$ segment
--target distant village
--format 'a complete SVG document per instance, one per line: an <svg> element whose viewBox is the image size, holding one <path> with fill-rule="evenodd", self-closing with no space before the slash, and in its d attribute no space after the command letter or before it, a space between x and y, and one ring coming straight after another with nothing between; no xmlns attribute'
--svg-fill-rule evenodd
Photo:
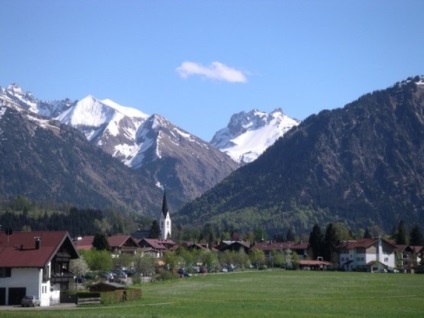
<svg viewBox="0 0 424 318"><path fill-rule="evenodd" d="M324 236L317 225L313 228L308 242L289 241L279 242L269 241L251 242L240 240L224 240L213 246L203 242L182 242L178 244L172 240L172 224L165 192L159 221L158 238L146 237L146 231L137 231L130 234L98 235L73 238L65 231L30 231L20 232L9 229L0 229L0 305L20 305L26 295L35 295L39 306L50 306L69 301L75 302L65 297L69 290L113 291L121 293L121 300L128 297L126 286L158 279L182 278L216 272L225 273L242 270L264 270L272 268L291 270L325 270L362 271L382 273L411 273L422 272L424 249L422 245L400 244L395 240L379 237L365 237L360 239L340 241L334 244L327 236L335 231L329 225Z"/></svg>

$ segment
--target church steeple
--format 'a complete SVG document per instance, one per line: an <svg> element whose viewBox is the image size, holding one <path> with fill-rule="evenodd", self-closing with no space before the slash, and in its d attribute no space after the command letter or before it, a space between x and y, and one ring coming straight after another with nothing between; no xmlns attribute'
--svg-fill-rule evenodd
<svg viewBox="0 0 424 318"><path fill-rule="evenodd" d="M166 189L164 192L163 198L162 209L162 213L165 218L166 218L168 211L169 211L167 202L166 193Z"/></svg>
<svg viewBox="0 0 424 318"><path fill-rule="evenodd" d="M171 238L171 232L172 224L169 211L166 194L166 190L165 189L163 197L162 208L160 216L160 220L159 225L160 223L161 238L164 240Z"/></svg>

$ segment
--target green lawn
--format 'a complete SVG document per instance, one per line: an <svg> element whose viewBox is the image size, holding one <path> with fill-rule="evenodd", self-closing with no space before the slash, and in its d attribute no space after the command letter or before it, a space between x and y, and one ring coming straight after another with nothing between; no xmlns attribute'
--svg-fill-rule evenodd
<svg viewBox="0 0 424 318"><path fill-rule="evenodd" d="M0 317L161 317L424 317L424 275L396 274L349 273L339 272L288 271L267 271L212 274L158 283L151 283L142 285L143 297L141 301L127 303L120 305L70 309L59 311L51 309L46 310L14 311L0 311Z"/></svg>

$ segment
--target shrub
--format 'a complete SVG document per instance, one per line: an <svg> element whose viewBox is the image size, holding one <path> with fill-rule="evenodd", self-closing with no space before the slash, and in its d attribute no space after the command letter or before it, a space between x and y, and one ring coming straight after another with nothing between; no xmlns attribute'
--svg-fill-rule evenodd
<svg viewBox="0 0 424 318"><path fill-rule="evenodd" d="M156 277L159 280L163 280L163 281L167 280L176 279L180 277L175 273L162 269L160 269Z"/></svg>

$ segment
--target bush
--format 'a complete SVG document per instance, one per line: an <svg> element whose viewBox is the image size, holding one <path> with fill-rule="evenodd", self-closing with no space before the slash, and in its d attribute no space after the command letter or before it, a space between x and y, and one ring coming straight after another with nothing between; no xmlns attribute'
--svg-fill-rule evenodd
<svg viewBox="0 0 424 318"><path fill-rule="evenodd" d="M178 277L180 276L175 273L162 269L160 269L156 277L158 281L159 280L163 280L162 281L175 279L180 278Z"/></svg>

